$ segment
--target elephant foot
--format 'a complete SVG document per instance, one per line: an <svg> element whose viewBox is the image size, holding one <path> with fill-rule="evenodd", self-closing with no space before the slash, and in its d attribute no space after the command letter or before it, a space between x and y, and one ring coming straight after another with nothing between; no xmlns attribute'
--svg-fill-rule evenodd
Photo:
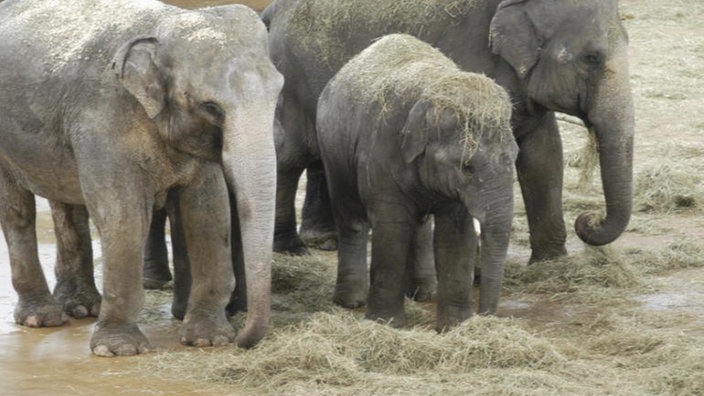
<svg viewBox="0 0 704 396"><path fill-rule="evenodd" d="M61 304L65 313L77 319L82 319L90 316L95 317L99 315L101 303L101 296L94 285L80 285L73 281L67 280L59 280L55 287L53 295L55 300Z"/></svg>
<svg viewBox="0 0 704 396"><path fill-rule="evenodd" d="M357 282L337 283L333 298L333 302L337 305L345 308L352 309L363 307L366 303L368 292L366 282L362 281L363 282Z"/></svg>
<svg viewBox="0 0 704 396"><path fill-rule="evenodd" d="M216 315L205 313L198 314L191 312L187 313L180 332L182 344L192 346L202 347L227 345L233 341L235 337L235 330L226 318L224 309L221 313Z"/></svg>
<svg viewBox="0 0 704 396"><path fill-rule="evenodd" d="M405 326L407 322L405 312L403 308L394 310L382 309L378 310L378 309L369 308L365 315L366 318L380 323L387 324L394 328L401 328Z"/></svg>
<svg viewBox="0 0 704 396"><path fill-rule="evenodd" d="M56 302L50 297L34 301L27 301L21 297L14 311L14 319L16 323L24 326L33 328L46 327L56 327L64 324L69 320L64 312L62 304Z"/></svg>
<svg viewBox="0 0 704 396"><path fill-rule="evenodd" d="M99 321L96 325L90 343L90 348L95 355L103 357L126 356L131 356L146 353L153 349L147 338L140 330L136 324L109 324L103 321Z"/></svg>
<svg viewBox="0 0 704 396"><path fill-rule="evenodd" d="M529 265L537 262L558 259L567 255L566 247L563 245L552 247L545 247L541 248L533 247L532 250L531 256L528 263Z"/></svg>
<svg viewBox="0 0 704 396"><path fill-rule="evenodd" d="M301 238L306 245L320 250L329 251L337 250L338 243L336 231L312 228L301 228Z"/></svg>
<svg viewBox="0 0 704 396"><path fill-rule="evenodd" d="M436 326L437 332L444 332L457 326L462 322L468 319L472 316L472 309L470 304L459 306L438 303Z"/></svg>
<svg viewBox="0 0 704 396"><path fill-rule="evenodd" d="M433 275L432 277L414 278L410 280L406 293L407 296L419 302L424 302L431 301L435 296L437 292L437 278Z"/></svg>
<svg viewBox="0 0 704 396"><path fill-rule="evenodd" d="M172 276L168 264L168 260L159 259L157 260L145 260L143 272L143 289L159 289L163 288L165 284L172 280Z"/></svg>
<svg viewBox="0 0 704 396"><path fill-rule="evenodd" d="M280 253L287 253L292 255L299 256L309 255L310 253L306 245L297 234L285 236L275 235L274 239L273 250Z"/></svg>

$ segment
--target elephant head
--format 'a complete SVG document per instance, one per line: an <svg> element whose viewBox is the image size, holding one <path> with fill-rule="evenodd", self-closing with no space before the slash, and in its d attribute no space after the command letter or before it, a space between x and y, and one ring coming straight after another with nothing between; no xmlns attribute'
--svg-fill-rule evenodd
<svg viewBox="0 0 704 396"><path fill-rule="evenodd" d="M507 93L487 77L462 73L471 81L474 89L446 97L465 98L452 106L422 99L415 103L411 109L402 132L401 153L403 160L408 164L416 161L420 182L428 190L433 192L437 201L452 201L461 203L468 213L481 224L481 256L482 274L479 313L495 313L498 305L513 216L513 170L518 151L511 127L511 103Z"/></svg>
<svg viewBox="0 0 704 396"><path fill-rule="evenodd" d="M162 22L152 36L138 37L124 44L115 57L113 67L120 82L157 126L161 139L178 152L221 163L224 175L229 187L235 194L245 262L248 309L247 323L236 339L237 345L247 347L253 345L263 336L270 316L270 271L276 177L276 167L273 134L274 108L284 80L269 60L266 29L254 12L243 6L223 6L195 12L184 12Z"/></svg>
<svg viewBox="0 0 704 396"><path fill-rule="evenodd" d="M528 109L544 109L562 112L579 117L597 138L606 209L606 216L584 213L579 216L575 224L576 232L581 239L592 245L602 245L614 241L627 226L632 211L632 171L634 112L630 87L626 32L621 23L616 0L561 1L557 0L504 0L498 7L490 27L490 44L493 52L503 58L514 70L520 85L526 92L527 99L525 105Z"/></svg>

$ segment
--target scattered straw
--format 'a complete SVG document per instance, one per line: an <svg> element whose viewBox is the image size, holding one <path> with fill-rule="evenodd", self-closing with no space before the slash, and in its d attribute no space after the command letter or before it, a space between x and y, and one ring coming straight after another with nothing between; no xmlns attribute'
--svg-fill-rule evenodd
<svg viewBox="0 0 704 396"><path fill-rule="evenodd" d="M692 169L673 163L655 165L640 172L637 176L635 190L635 200L638 209L645 212L666 213L684 210L695 210L701 208L701 197L704 192L701 186L704 181L701 175L692 172Z"/></svg>

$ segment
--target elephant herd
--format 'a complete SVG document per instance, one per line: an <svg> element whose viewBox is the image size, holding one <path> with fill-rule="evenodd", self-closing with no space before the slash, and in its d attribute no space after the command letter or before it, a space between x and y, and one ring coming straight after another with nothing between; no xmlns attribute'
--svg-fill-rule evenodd
<svg viewBox="0 0 704 396"><path fill-rule="evenodd" d="M520 185L530 230L531 262L565 255L566 230L562 212L563 154L554 111L580 117L597 140L606 212L581 214L574 223L578 237L592 245L609 244L623 232L631 215L634 112L629 83L627 35L620 21L617 0L562 1L558 0L275 0L259 15L243 5L228 5L188 11L153 0L0 0L0 220L9 251L13 285L18 296L14 321L27 327L59 326L71 317L99 316L89 345L98 356L124 356L146 352L152 347L136 322L144 300L143 286L158 286L170 277L164 244L164 222L168 216L173 241L174 295L173 314L183 320L179 337L184 345L254 345L265 335L271 314L271 251L306 254L313 239L338 248L338 272L333 301L348 308L367 305L366 317L404 326L404 297L436 298L438 332L471 317L475 261L482 264L478 314L496 313L512 221L514 168ZM57 240L56 285L52 294L44 277L37 253L35 194L50 200ZM103 260L102 296L94 283L89 217L99 233ZM303 171L309 175L302 224L298 230L294 197ZM245 326L236 333L227 316L238 310L248 311ZM367 266L367 245L371 231L371 264Z"/></svg>

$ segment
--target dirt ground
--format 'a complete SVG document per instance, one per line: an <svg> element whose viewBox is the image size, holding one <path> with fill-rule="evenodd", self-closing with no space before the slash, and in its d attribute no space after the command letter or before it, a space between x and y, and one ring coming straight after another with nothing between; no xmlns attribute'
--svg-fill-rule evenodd
<svg viewBox="0 0 704 396"><path fill-rule="evenodd" d="M308 382L298 382L270 389L222 379L203 363L222 356L222 363L233 357L242 361L246 371L249 359L255 360L258 351L234 351L231 346L207 351L178 345L178 321L169 318L169 291L148 291L142 328L159 350L155 353L132 358L105 359L92 356L87 345L95 320L72 320L64 328L30 329L15 325L11 314L17 298L11 286L7 249L3 238L0 242L0 382L3 394L14 395L56 394L89 395L128 394L375 394L655 394L704 395L704 254L704 126L704 3L700 0L621 0L622 15L630 36L631 79L636 109L635 212L628 230L609 248L628 266L640 270L637 288L620 284L590 287L596 294L582 293L582 289L555 291L542 284L518 282L513 274L522 271L528 257L526 220L518 197L506 289L499 311L499 318L512 318L520 328L558 348L568 362L554 373L518 377L511 369L476 372L477 377L497 378L493 387L475 387L468 381L460 387L418 388L412 375L385 378L386 388L371 380L369 387L335 387L311 374ZM569 225L582 210L602 206L598 174L592 182L580 183L579 154L586 141L584 129L565 117L561 123L567 160L565 195L566 219ZM49 283L53 287L54 239L47 202L38 201L38 231L41 258ZM293 312L308 317L315 314L314 307L297 307L283 292L275 297L274 333L264 344L278 338L280 329L288 325ZM584 246L571 232L567 246L576 267L584 253ZM336 258L332 253L315 251L312 260L331 269ZM232 1L171 0L174 4L185 6L225 4ZM194 362L190 373L161 367L165 362L172 365L187 359ZM615 341L604 337L619 324L628 323L627 334ZM281 270L291 259L276 255L277 279L285 278ZM254 9L262 9L269 1L249 1ZM692 359L695 372L684 372L684 362ZM642 263L655 256L660 269ZM685 246L680 256L674 257L672 247ZM279 373L273 370L267 380L276 383ZM327 310L328 298L323 296L322 310ZM588 355L578 348L589 344ZM96 254L100 253L99 244L94 241ZM290 288L298 281L294 275ZM556 382L561 375L565 382Z"/></svg>

